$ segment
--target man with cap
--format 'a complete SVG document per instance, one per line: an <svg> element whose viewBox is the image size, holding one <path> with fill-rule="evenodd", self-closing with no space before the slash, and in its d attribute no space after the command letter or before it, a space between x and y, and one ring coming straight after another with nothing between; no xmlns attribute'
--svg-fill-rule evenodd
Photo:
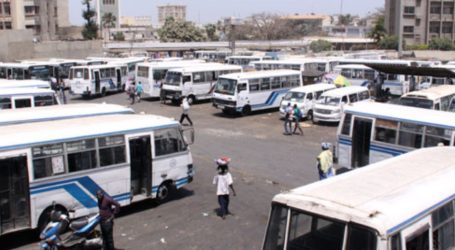
<svg viewBox="0 0 455 250"><path fill-rule="evenodd" d="M317 159L318 165L319 178L320 180L328 178L333 176L334 175L333 162L333 158L332 153L330 150L330 143L326 142L322 142L324 143L321 143L322 152L318 155Z"/></svg>
<svg viewBox="0 0 455 250"><path fill-rule="evenodd" d="M220 206L220 217L224 220L227 214L230 214L229 209L229 189L230 187L235 197L236 193L233 187L233 180L231 175L228 170L228 163L230 162L230 158L226 157L222 157L216 160L217 166L218 175L215 176L213 180L213 184L217 186L217 190L218 202Z"/></svg>
<svg viewBox="0 0 455 250"><path fill-rule="evenodd" d="M116 201L107 195L102 190L98 190L96 194L98 200L98 204L99 212L101 219L100 224L103 240L103 250L115 250L113 236L114 215L118 213L120 208L120 204Z"/></svg>

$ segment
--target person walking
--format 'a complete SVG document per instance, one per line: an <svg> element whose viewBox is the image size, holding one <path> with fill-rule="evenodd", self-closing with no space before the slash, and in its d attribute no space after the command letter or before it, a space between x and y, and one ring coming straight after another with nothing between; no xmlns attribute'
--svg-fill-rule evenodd
<svg viewBox="0 0 455 250"><path fill-rule="evenodd" d="M297 107L297 104L294 104L293 109L293 116L295 123L294 127L293 134L297 134L296 133L297 128L302 136L303 136L303 131L300 125L300 123L302 119L302 114L301 110Z"/></svg>
<svg viewBox="0 0 455 250"><path fill-rule="evenodd" d="M131 105L133 105L135 103L135 99L136 91L135 83L133 83L135 82L131 83L128 89L128 91L129 97L131 101Z"/></svg>
<svg viewBox="0 0 455 250"><path fill-rule="evenodd" d="M193 126L192 120L190 119L189 114L190 105L189 105L187 97L184 97L182 100L181 106L182 108L182 113L180 118L180 122L183 126L183 123L182 123L185 118L187 119L191 126Z"/></svg>
<svg viewBox="0 0 455 250"><path fill-rule="evenodd" d="M217 191L216 193L218 198L218 202L220 206L219 214L223 220L226 218L226 215L231 214L229 210L229 188L233 191L233 196L237 196L235 190L233 186L233 181L232 176L229 172L228 165L231 159L226 157L222 157L216 160L218 174L214 177L213 182L214 185L217 185Z"/></svg>
<svg viewBox="0 0 455 250"><path fill-rule="evenodd" d="M62 104L67 104L67 101L65 93L65 88L64 83L62 79L60 79L59 82L59 88L62 101Z"/></svg>
<svg viewBox="0 0 455 250"><path fill-rule="evenodd" d="M335 171L333 168L333 158L332 153L330 149L331 144L327 142L323 142L321 145L322 151L318 156L317 159L318 165L319 179L322 180L331 177L335 175Z"/></svg>
<svg viewBox="0 0 455 250"><path fill-rule="evenodd" d="M293 111L290 103L288 103L285 109L284 126L284 134L287 135L291 135L292 127L292 115Z"/></svg>
<svg viewBox="0 0 455 250"><path fill-rule="evenodd" d="M138 103L140 103L141 99L141 96L143 92L143 86L141 82L139 81L136 87L136 94L138 99Z"/></svg>
<svg viewBox="0 0 455 250"><path fill-rule="evenodd" d="M163 82L165 82L161 80L159 81L160 91L160 104L164 104L166 103L165 92L163 89Z"/></svg>
<svg viewBox="0 0 455 250"><path fill-rule="evenodd" d="M96 194L98 201L99 214L101 218L100 224L103 240L103 250L115 250L114 244L113 233L114 219L114 215L118 213L120 208L120 204L116 201L107 195L102 190L98 190Z"/></svg>

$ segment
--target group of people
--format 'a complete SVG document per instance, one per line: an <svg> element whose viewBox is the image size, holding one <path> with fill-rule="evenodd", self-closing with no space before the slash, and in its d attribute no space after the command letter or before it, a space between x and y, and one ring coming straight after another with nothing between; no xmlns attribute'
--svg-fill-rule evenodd
<svg viewBox="0 0 455 250"><path fill-rule="evenodd" d="M290 103L288 103L285 109L284 126L284 134L287 135L297 134L297 128L302 136L304 135L303 131L300 125L300 121L301 122L303 117L302 112L295 103L292 107ZM292 123L294 120L294 127L292 130Z"/></svg>
<svg viewBox="0 0 455 250"><path fill-rule="evenodd" d="M141 82L139 81L136 85L133 81L130 85L127 90L128 95L132 106L135 102L137 96L138 103L139 102L141 101L141 97L144 90L143 91L143 86Z"/></svg>

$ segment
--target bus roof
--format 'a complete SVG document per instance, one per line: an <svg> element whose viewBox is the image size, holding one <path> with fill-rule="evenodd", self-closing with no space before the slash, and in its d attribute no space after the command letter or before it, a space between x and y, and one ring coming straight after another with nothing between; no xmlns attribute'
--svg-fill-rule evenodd
<svg viewBox="0 0 455 250"><path fill-rule="evenodd" d="M358 93L356 92L364 91L368 91L368 89L367 87L357 86L349 86L345 87L342 87L327 91L320 96L326 96L341 97L347 94Z"/></svg>
<svg viewBox="0 0 455 250"><path fill-rule="evenodd" d="M242 70L242 67L238 65L223 64L215 63L208 63L204 64L186 66L182 66L181 68L177 68L171 69L168 71L183 73L200 72L214 70Z"/></svg>
<svg viewBox="0 0 455 250"><path fill-rule="evenodd" d="M83 117L114 114L131 114L135 112L131 109L120 105L110 104L89 104L86 103L82 104L78 104L56 105L40 107L39 109L33 108L23 108L11 110L12 109L4 110L0 110L0 126L24 123L46 121L50 120L71 119Z"/></svg>
<svg viewBox="0 0 455 250"><path fill-rule="evenodd" d="M424 125L437 126L451 129L455 129L455 113L421 108L390 104L371 102L359 102L344 106L344 112L356 115L370 117L389 119L400 121L410 122Z"/></svg>
<svg viewBox="0 0 455 250"><path fill-rule="evenodd" d="M116 63L108 64L92 64L88 65L76 66L71 67L71 69L97 69L112 68L117 67L126 66L126 64L123 64L115 62Z"/></svg>
<svg viewBox="0 0 455 250"><path fill-rule="evenodd" d="M441 205L449 199L453 199L454 193L453 181L455 177L455 147L435 147L417 150L358 169L329 179L294 189L288 192L276 195L272 200L299 209L344 221L358 223L375 229L382 235L391 235L423 216L427 215L429 211L437 205ZM431 155L432 161L428 160Z"/></svg>
<svg viewBox="0 0 455 250"><path fill-rule="evenodd" d="M251 62L254 64L265 64L284 65L292 65L297 64L299 65L307 63L327 62L329 61L328 59L316 58L291 58L293 59L277 60L266 60Z"/></svg>
<svg viewBox="0 0 455 250"><path fill-rule="evenodd" d="M304 86L291 89L290 92L309 92L321 90L333 89L337 87L333 84L325 83L316 83L314 84L306 85Z"/></svg>
<svg viewBox="0 0 455 250"><path fill-rule="evenodd" d="M455 86L453 85L439 85L441 86L436 86L428 88L429 89L424 89L416 91L409 92L402 96L402 97L406 97L423 98L431 100L435 100L442 97L449 95L454 95L455 93Z"/></svg>
<svg viewBox="0 0 455 250"><path fill-rule="evenodd" d="M351 69L367 69L372 70L371 68L366 66L362 64L342 64L344 65L339 65L335 66L335 70L338 69L346 69L344 68Z"/></svg>
<svg viewBox="0 0 455 250"><path fill-rule="evenodd" d="M300 71L292 70L286 70L282 69L284 70L276 70L258 71L242 72L223 75L223 78L236 79L252 79L264 77L277 77L285 75L296 75L300 76L301 72Z"/></svg>
<svg viewBox="0 0 455 250"><path fill-rule="evenodd" d="M50 89L38 88L34 88L31 87L27 88L0 88L0 96L20 95L24 95L43 94L54 94L56 93L52 90Z"/></svg>
<svg viewBox="0 0 455 250"><path fill-rule="evenodd" d="M22 68L26 69L31 66L36 64L26 63L0 63L0 67L4 67L17 68Z"/></svg>
<svg viewBox="0 0 455 250"><path fill-rule="evenodd" d="M122 114L118 115L112 115L85 117L77 119L70 119L40 122L19 124L15 125L3 126L0 130L0 151L25 148L40 144L48 144L57 143L68 140L79 140L94 136L107 136L129 132L137 133L141 132L150 131L152 127L157 129L178 126L178 122L172 119L160 116L150 115Z"/></svg>
<svg viewBox="0 0 455 250"><path fill-rule="evenodd" d="M203 60L196 59L194 60L189 60L169 61L160 61L146 62L138 63L137 66L140 67L146 67L161 68L165 68L177 66L191 65L200 64L208 64Z"/></svg>
<svg viewBox="0 0 455 250"><path fill-rule="evenodd" d="M32 87L41 88L49 88L51 87L49 82L48 81L36 80L14 80L0 79L0 89L7 88L28 88Z"/></svg>

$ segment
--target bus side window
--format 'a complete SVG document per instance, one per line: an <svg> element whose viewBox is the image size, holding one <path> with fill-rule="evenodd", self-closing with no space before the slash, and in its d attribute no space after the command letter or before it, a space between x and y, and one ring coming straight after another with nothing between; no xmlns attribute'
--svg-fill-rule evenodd
<svg viewBox="0 0 455 250"><path fill-rule="evenodd" d="M308 93L306 97L306 99L310 101L313 100L313 93Z"/></svg>
<svg viewBox="0 0 455 250"><path fill-rule="evenodd" d="M432 213L432 227L434 228L433 235L433 249L453 249L455 246L453 235L455 234L454 227L454 210L453 205L454 207L453 201L449 202Z"/></svg>
<svg viewBox="0 0 455 250"><path fill-rule="evenodd" d="M434 107L435 110L440 110L440 104L438 103L436 103Z"/></svg>
<svg viewBox="0 0 455 250"><path fill-rule="evenodd" d="M349 136L350 134L351 121L352 115L348 113L346 113L344 117L343 123L341 131L341 134Z"/></svg>
<svg viewBox="0 0 455 250"><path fill-rule="evenodd" d="M191 82L191 76L187 75L186 75L184 76L183 77L183 83L190 82Z"/></svg>
<svg viewBox="0 0 455 250"><path fill-rule="evenodd" d="M238 84L237 89L239 94L241 91L247 90L247 85L244 83L240 84Z"/></svg>
<svg viewBox="0 0 455 250"><path fill-rule="evenodd" d="M12 108L11 99L9 98L0 98L0 110L3 109L10 109Z"/></svg>
<svg viewBox="0 0 455 250"><path fill-rule="evenodd" d="M377 119L375 123L375 140L377 141L394 144L396 143L396 139L397 133L398 123L394 121L385 120L381 119Z"/></svg>
<svg viewBox="0 0 455 250"><path fill-rule="evenodd" d="M359 93L359 99L360 101L369 99L369 92L367 91L363 91Z"/></svg>
<svg viewBox="0 0 455 250"><path fill-rule="evenodd" d="M450 143L452 131L448 129L426 126L426 129L424 143L424 147L429 147L436 146L440 143L443 143L443 145L448 146Z"/></svg>
<svg viewBox="0 0 455 250"><path fill-rule="evenodd" d="M421 148L422 146L422 141L423 127L424 126L415 124L402 122L400 126L399 133L399 137L398 144L404 146L416 148Z"/></svg>
<svg viewBox="0 0 455 250"><path fill-rule="evenodd" d="M356 93L349 95L350 104L351 103L353 103L358 101L357 94L358 93Z"/></svg>
<svg viewBox="0 0 455 250"><path fill-rule="evenodd" d="M348 102L348 100L347 96L343 96L341 102L345 104L349 103Z"/></svg>
<svg viewBox="0 0 455 250"><path fill-rule="evenodd" d="M34 169L33 170L34 175L34 179L38 179L53 176L59 174L61 174L65 172L64 162L63 158L64 158L63 144L52 144L50 145L41 146L32 148L33 164Z"/></svg>
<svg viewBox="0 0 455 250"><path fill-rule="evenodd" d="M157 156L161 156L175 153L183 151L187 150L186 149L186 147L180 134L176 127L171 129L169 129L159 130L155 132L155 137L154 141L155 149L155 155Z"/></svg>

